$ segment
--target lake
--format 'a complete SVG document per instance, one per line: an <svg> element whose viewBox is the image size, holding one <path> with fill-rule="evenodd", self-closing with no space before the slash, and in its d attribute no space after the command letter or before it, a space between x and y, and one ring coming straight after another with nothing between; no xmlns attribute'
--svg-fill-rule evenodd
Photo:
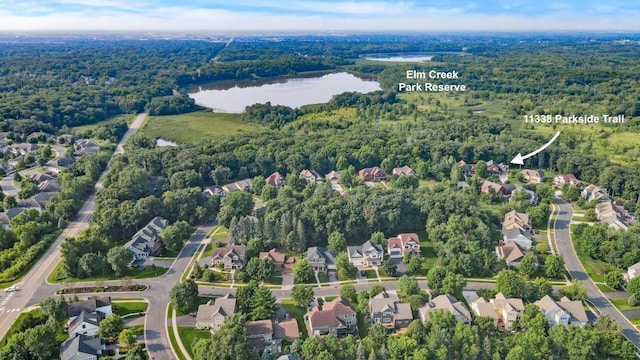
<svg viewBox="0 0 640 360"><path fill-rule="evenodd" d="M196 104L207 107L219 112L240 113L244 111L245 107L257 103L264 103L269 102L273 105L283 105L295 108L311 104L326 103L335 95L347 92L355 92L366 93L381 90L379 83L373 80L366 80L345 72L340 72L322 76L272 80L233 82L219 82L195 86L188 89L189 96L195 100Z"/></svg>
<svg viewBox="0 0 640 360"><path fill-rule="evenodd" d="M422 62L431 61L434 56L445 54L452 54L463 55L463 53L447 52L437 52L433 53L386 53L374 54L366 55L364 58L368 60L380 61L389 62Z"/></svg>

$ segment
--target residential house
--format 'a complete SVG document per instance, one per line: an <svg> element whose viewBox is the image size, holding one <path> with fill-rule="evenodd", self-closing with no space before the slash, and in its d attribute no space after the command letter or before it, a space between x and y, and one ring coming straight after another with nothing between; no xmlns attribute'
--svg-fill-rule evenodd
<svg viewBox="0 0 640 360"><path fill-rule="evenodd" d="M351 263L356 266L380 266L382 262L384 251L381 245L375 244L370 241L366 241L363 245L359 246L348 246L347 251L348 257Z"/></svg>
<svg viewBox="0 0 640 360"><path fill-rule="evenodd" d="M410 303L401 303L397 298L392 296L385 291L383 292L370 299L369 302L370 318L372 323L376 324L380 323L387 328L394 329L406 328L413 319Z"/></svg>
<svg viewBox="0 0 640 360"><path fill-rule="evenodd" d="M318 306L313 307L305 317L309 330L309 334L315 336L321 336L329 334L337 337L341 337L350 334L357 334L357 323L356 312L350 307L350 303L346 298L339 296L333 300L325 303L321 308Z"/></svg>
<svg viewBox="0 0 640 360"><path fill-rule="evenodd" d="M202 195L208 197L217 196L221 197L227 195L224 191L221 186L215 185L214 186L208 187L203 190Z"/></svg>
<svg viewBox="0 0 640 360"><path fill-rule="evenodd" d="M311 247L307 249L307 254L306 258L309 262L314 270L315 271L319 271L336 270L335 259L336 255L332 253L327 252L324 247Z"/></svg>
<svg viewBox="0 0 640 360"><path fill-rule="evenodd" d="M243 179L245 180L240 180L230 184L224 185L221 187L224 194L229 194L236 191L252 191L252 179Z"/></svg>
<svg viewBox="0 0 640 360"><path fill-rule="evenodd" d="M295 257L289 257L275 249L272 249L267 252L260 252L259 259L268 259L274 263L276 270L292 270L293 266L295 265L296 259Z"/></svg>
<svg viewBox="0 0 640 360"><path fill-rule="evenodd" d="M214 252L212 260L212 264L215 265L223 264L223 268L228 271L230 270L239 269L243 268L246 265L247 257L246 253L248 248L244 245L229 245L223 248L216 248Z"/></svg>
<svg viewBox="0 0 640 360"><path fill-rule="evenodd" d="M463 160L462 160L458 162L458 166L461 167L462 173L465 176L470 176L474 174L475 174L475 164L468 164Z"/></svg>
<svg viewBox="0 0 640 360"><path fill-rule="evenodd" d="M524 213L519 213L514 210L505 214L504 219L502 225L503 232L510 229L515 228L519 229L523 231L532 233L533 231L530 218L528 214Z"/></svg>
<svg viewBox="0 0 640 360"><path fill-rule="evenodd" d="M275 360L301 360L301 358L295 355L291 354L284 354L286 355L282 355Z"/></svg>
<svg viewBox="0 0 640 360"><path fill-rule="evenodd" d="M523 180L528 182L532 184L538 184L544 182L545 178L544 176L544 172L542 170L538 170L524 169L521 173L521 177Z"/></svg>
<svg viewBox="0 0 640 360"><path fill-rule="evenodd" d="M22 155L20 155L10 159L7 162L7 164L13 168L17 167L22 163L24 163L24 156Z"/></svg>
<svg viewBox="0 0 640 360"><path fill-rule="evenodd" d="M389 238L387 241L388 249L388 254L393 258L402 258L405 253L410 253L413 255L419 255L421 251L420 248L420 241L418 235L415 233L404 233L400 234L396 237Z"/></svg>
<svg viewBox="0 0 640 360"><path fill-rule="evenodd" d="M78 302L70 303L67 310L68 316L71 322L83 312L83 311L90 314L98 313L104 318L105 318L113 313L112 308L111 299L110 295L106 297L98 298L90 298L82 302Z"/></svg>
<svg viewBox="0 0 640 360"><path fill-rule="evenodd" d="M584 325L588 323L588 318L583 306L582 301L577 300L572 301L565 297L556 303L548 294L541 299L535 302L535 305L539 307L541 311L545 316L549 325L549 326L562 325Z"/></svg>
<svg viewBox="0 0 640 360"><path fill-rule="evenodd" d="M35 139L40 142L44 142L49 139L53 137L53 135L42 131L36 131L38 132L33 132L27 136L27 140Z"/></svg>
<svg viewBox="0 0 640 360"><path fill-rule="evenodd" d="M609 197L607 191L595 185L591 184L586 187L582 190L581 194L584 199L588 201L596 201L609 200Z"/></svg>
<svg viewBox="0 0 640 360"><path fill-rule="evenodd" d="M92 337L98 335L99 324L104 318L103 314L95 312L92 313L82 310L79 315L69 322L67 326L67 330L71 337L80 334Z"/></svg>
<svg viewBox="0 0 640 360"><path fill-rule="evenodd" d="M96 360L104 354L106 354L106 347L103 340L100 338L94 338L86 335L78 334L69 338L62 343L60 347L60 360Z"/></svg>
<svg viewBox="0 0 640 360"><path fill-rule="evenodd" d="M512 191L515 189L515 185L513 188L505 186L509 184L499 184L486 180L482 182L480 191L483 193L488 194L492 192L496 194L499 194L506 197L511 195Z"/></svg>
<svg viewBox="0 0 640 360"><path fill-rule="evenodd" d="M392 169L392 175L397 176L415 176L416 174L412 168L406 165L401 167L395 168Z"/></svg>
<svg viewBox="0 0 640 360"><path fill-rule="evenodd" d="M569 184L570 186L574 186L580 189L584 187L584 185L580 180L576 178L574 174L564 174L562 175L558 175L554 177L553 181L553 185L557 187L561 187L565 184Z"/></svg>
<svg viewBox="0 0 640 360"><path fill-rule="evenodd" d="M224 296L216 299L209 300L206 304L199 305L196 317L196 329L209 329L213 331L220 329L226 320L228 318L235 313L236 307L236 300L230 293Z"/></svg>
<svg viewBox="0 0 640 360"><path fill-rule="evenodd" d="M15 171L12 165L11 165L7 163L0 163L0 169L4 175L10 175L14 173Z"/></svg>
<svg viewBox="0 0 640 360"><path fill-rule="evenodd" d="M421 321L426 322L429 320L429 316L431 312L438 309L452 313L457 321L460 321L467 325L471 324L471 316L469 311L463 303L456 300L456 298L450 295L439 295L417 310Z"/></svg>
<svg viewBox="0 0 640 360"><path fill-rule="evenodd" d="M161 245L161 239L160 235L161 231L169 225L168 220L158 216L153 219L144 227L132 236L134 237L124 245L126 249L133 253L132 262L138 260L144 260L151 256L159 250Z"/></svg>
<svg viewBox="0 0 640 360"><path fill-rule="evenodd" d="M73 143L74 150L74 154L78 156L82 156L93 155L100 153L100 146L96 143L90 140L86 139L80 139Z"/></svg>
<svg viewBox="0 0 640 360"><path fill-rule="evenodd" d="M364 180L365 181L383 181L387 180L387 176L385 172L380 167L376 166L369 168L365 168L361 170L358 172L358 176Z"/></svg>
<svg viewBox="0 0 640 360"><path fill-rule="evenodd" d="M266 185L267 184L274 186L275 188L279 188L286 184L286 180L284 176L282 175L277 171L265 178Z"/></svg>
<svg viewBox="0 0 640 360"><path fill-rule="evenodd" d="M506 298L502 293L498 293L494 299L491 299L487 302L485 298L480 298L471 303L470 306L473 312L478 316L487 316L492 318L496 327L501 330L510 331L515 330L522 314L524 310L524 304L522 299L514 298Z"/></svg>
<svg viewBox="0 0 640 360"><path fill-rule="evenodd" d="M299 177L299 178L303 180L307 183L319 183L324 181L324 179L319 173L314 170L305 169L300 172Z"/></svg>
<svg viewBox="0 0 640 360"><path fill-rule="evenodd" d="M620 230L628 230L628 224L627 220L625 216L613 202L609 200L610 201L603 202L596 205L595 211L597 215L598 220L609 224L609 226Z"/></svg>
<svg viewBox="0 0 640 360"><path fill-rule="evenodd" d="M515 243L519 245L522 249L526 250L530 250L533 246L533 241L531 238L531 234L520 229L514 227L503 232L503 242L506 246L506 244Z"/></svg>
<svg viewBox="0 0 640 360"><path fill-rule="evenodd" d="M507 266L511 268L518 268L522 259L525 255L523 251L520 247L517 242L512 241L504 245L497 246L495 250L496 254L499 259L505 260Z"/></svg>
<svg viewBox="0 0 640 360"><path fill-rule="evenodd" d="M46 173L36 172L37 173L33 173L30 177L38 183L41 183L48 180L53 180L57 179L55 177L51 175Z"/></svg>
<svg viewBox="0 0 640 360"><path fill-rule="evenodd" d="M332 170L332 171L325 175L325 179L330 182L335 184L339 183L341 172Z"/></svg>
<svg viewBox="0 0 640 360"><path fill-rule="evenodd" d="M36 152L40 149L41 145L37 144L27 143L19 143L17 144L11 145L9 148L9 152L15 156L19 156L21 155L23 156L30 153L32 154Z"/></svg>
<svg viewBox="0 0 640 360"><path fill-rule="evenodd" d="M284 340L291 342L299 338L300 334L297 322L295 319L290 318L282 321L268 320L251 321L247 323L247 341L249 346L261 350L266 349L272 352L279 352L281 343Z"/></svg>
<svg viewBox="0 0 640 360"><path fill-rule="evenodd" d="M4 212L0 212L0 221L3 225L4 228L7 229L10 227L10 221L18 215L24 211L28 209L27 208L21 207L16 207L8 209L7 210L6 208Z"/></svg>
<svg viewBox="0 0 640 360"><path fill-rule="evenodd" d="M57 137L57 143L62 145L67 144L71 144L75 138L75 136L71 134L63 134Z"/></svg>
<svg viewBox="0 0 640 360"><path fill-rule="evenodd" d="M488 160L490 161L486 162L487 168L487 172L489 176L495 176L508 172L509 168L508 165L506 165L502 163L496 163L492 160Z"/></svg>
<svg viewBox="0 0 640 360"><path fill-rule="evenodd" d="M56 179L52 179L54 180L45 180L42 182L38 184L38 190L41 192L59 192L61 188L61 186L58 180Z"/></svg>
<svg viewBox="0 0 640 360"><path fill-rule="evenodd" d="M18 203L18 207L33 208L39 211L43 211L49 199L56 193L52 192L41 192L19 202Z"/></svg>
<svg viewBox="0 0 640 360"><path fill-rule="evenodd" d="M627 273L625 275L625 279L628 281L640 275L640 262L638 262L628 267Z"/></svg>
<svg viewBox="0 0 640 360"><path fill-rule="evenodd" d="M75 160L71 158L57 158L47 162L45 165L46 169L56 174L60 174L63 170L69 167Z"/></svg>

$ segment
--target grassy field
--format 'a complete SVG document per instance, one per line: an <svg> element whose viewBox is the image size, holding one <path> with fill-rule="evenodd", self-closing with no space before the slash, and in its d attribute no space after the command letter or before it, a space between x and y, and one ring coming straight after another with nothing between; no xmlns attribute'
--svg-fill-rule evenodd
<svg viewBox="0 0 640 360"><path fill-rule="evenodd" d="M130 268L124 276L117 276L113 275L93 278L84 278L64 277L63 263L61 261L52 272L47 279L48 282L53 283L85 282L96 281L121 280L126 278L131 279L140 279L157 277L163 275L169 269L162 267L146 266L142 269Z"/></svg>
<svg viewBox="0 0 640 360"><path fill-rule="evenodd" d="M112 306L113 312L120 316L122 316L130 314L134 314L147 311L148 303L143 301L135 302L129 302L131 301L123 302L119 302L116 298L112 302Z"/></svg>
<svg viewBox="0 0 640 360"><path fill-rule="evenodd" d="M217 113L211 112L200 111L185 114L164 116L152 116L147 119L141 129L144 134L152 138L161 138L179 143L191 142L205 139L213 137L234 135L262 131L264 128L256 124L244 122L240 120L240 114Z"/></svg>
<svg viewBox="0 0 640 360"><path fill-rule="evenodd" d="M291 315L291 317L295 318L298 324L298 327L301 333L301 339L304 339L308 337L307 330L304 320L304 316L306 313L306 309L302 307L296 305L293 300L289 299L282 299L282 306L285 311Z"/></svg>
<svg viewBox="0 0 640 360"><path fill-rule="evenodd" d="M179 326L178 331L180 338L190 357L193 357L193 350L192 348L196 341L200 339L211 339L211 332L208 330L198 330L193 327L189 326Z"/></svg>
<svg viewBox="0 0 640 360"><path fill-rule="evenodd" d="M636 306L630 306L627 302L627 298L617 298L615 299L610 299L611 303L620 310L636 310L640 309L640 305Z"/></svg>
<svg viewBox="0 0 640 360"><path fill-rule="evenodd" d="M325 283L329 282L329 279L327 273L322 271L319 271L318 274L318 278L321 283Z"/></svg>
<svg viewBox="0 0 640 360"><path fill-rule="evenodd" d="M100 123L111 121L116 121L120 119L124 119L128 124L132 124L136 116L132 114L123 114L121 115L117 115L109 118L99 123L79 126L73 127L69 129L71 133L81 135L87 132L87 131L95 129Z"/></svg>
<svg viewBox="0 0 640 360"><path fill-rule="evenodd" d="M575 225L571 225L572 237L572 241L577 254L579 259L585 270L594 282L605 283L604 275L608 272L613 271L624 272L624 270L618 268L611 264L598 260L592 259L582 253L579 247L576 242L576 237L573 233L573 229Z"/></svg>

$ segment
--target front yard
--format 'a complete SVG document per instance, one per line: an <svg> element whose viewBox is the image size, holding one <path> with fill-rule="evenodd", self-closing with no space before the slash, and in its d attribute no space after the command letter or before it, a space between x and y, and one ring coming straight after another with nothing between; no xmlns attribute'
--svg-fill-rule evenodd
<svg viewBox="0 0 640 360"><path fill-rule="evenodd" d="M283 299L281 304L284 310L291 315L291 317L295 318L297 322L299 329L301 333L301 339L305 339L308 337L306 323L305 325L304 316L307 311L304 307L297 306L292 299Z"/></svg>
<svg viewBox="0 0 640 360"><path fill-rule="evenodd" d="M208 330L198 330L193 327L189 326L178 326L178 331L180 338L190 357L194 356L193 352L193 348L198 339L211 339L211 332Z"/></svg>

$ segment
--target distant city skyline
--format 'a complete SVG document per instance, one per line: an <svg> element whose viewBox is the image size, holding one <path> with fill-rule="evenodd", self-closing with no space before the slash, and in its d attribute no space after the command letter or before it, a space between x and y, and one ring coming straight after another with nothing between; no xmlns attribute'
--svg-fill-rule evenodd
<svg viewBox="0 0 640 360"><path fill-rule="evenodd" d="M549 30L640 31L640 4L636 1L623 0L612 2L604 2L595 0L573 1L531 1L517 0L461 1L404 1L396 2L381 0L364 1L360 0L343 1L337 0L306 1L222 0L205 1L201 0L182 1L168 0L65 0L49 1L27 0L0 0L0 30L239 30L257 31L298 30L319 31L342 30L377 31L453 31L457 30L540 31Z"/></svg>

